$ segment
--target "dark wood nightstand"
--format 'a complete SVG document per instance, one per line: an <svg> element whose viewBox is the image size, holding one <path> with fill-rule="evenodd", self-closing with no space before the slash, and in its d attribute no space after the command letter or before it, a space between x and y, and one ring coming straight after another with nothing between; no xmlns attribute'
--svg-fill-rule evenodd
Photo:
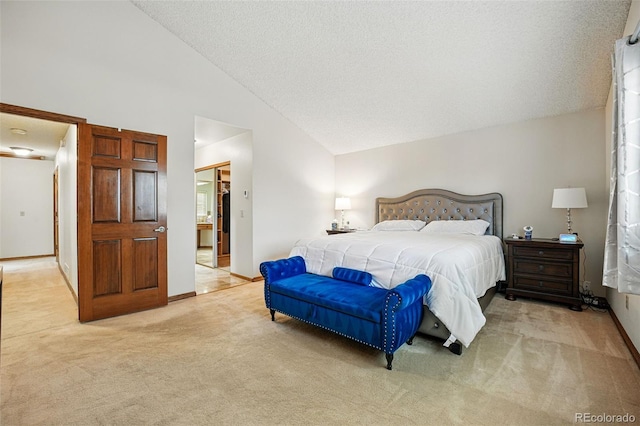
<svg viewBox="0 0 640 426"><path fill-rule="evenodd" d="M332 230L328 229L326 231L328 235L339 234L355 232L355 230Z"/></svg>
<svg viewBox="0 0 640 426"><path fill-rule="evenodd" d="M547 239L513 239L509 238L504 240L508 249L508 286L505 297L509 300L516 300L516 296L528 297L568 304L572 310L581 311L582 303L579 292L579 274L580 252L584 244L580 241L573 243L561 243L555 240Z"/></svg>

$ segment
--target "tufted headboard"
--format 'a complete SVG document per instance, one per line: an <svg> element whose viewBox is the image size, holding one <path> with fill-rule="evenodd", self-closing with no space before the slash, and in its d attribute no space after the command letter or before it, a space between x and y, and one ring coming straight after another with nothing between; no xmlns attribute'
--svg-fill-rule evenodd
<svg viewBox="0 0 640 426"><path fill-rule="evenodd" d="M502 239L503 229L503 199L500 193L491 193L479 195L465 195L441 189L421 189L396 198L376 198L376 223L386 220L413 219L428 222L435 220L460 220L483 219L490 223L486 233L490 235L494 235Z"/></svg>

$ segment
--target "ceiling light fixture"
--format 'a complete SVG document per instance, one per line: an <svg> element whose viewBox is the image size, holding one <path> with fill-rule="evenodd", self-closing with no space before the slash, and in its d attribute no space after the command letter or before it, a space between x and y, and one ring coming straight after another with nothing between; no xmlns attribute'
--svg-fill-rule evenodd
<svg viewBox="0 0 640 426"><path fill-rule="evenodd" d="M33 150L33 149L22 147L10 147L10 148L14 153L15 155L22 156L26 156L30 155Z"/></svg>
<svg viewBox="0 0 640 426"><path fill-rule="evenodd" d="M28 132L24 129L18 128L12 128L10 129L11 133L19 135L26 135L27 133Z"/></svg>

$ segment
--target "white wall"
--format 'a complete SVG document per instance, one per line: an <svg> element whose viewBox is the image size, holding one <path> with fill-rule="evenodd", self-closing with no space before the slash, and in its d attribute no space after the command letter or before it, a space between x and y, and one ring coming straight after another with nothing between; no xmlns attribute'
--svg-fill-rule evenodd
<svg viewBox="0 0 640 426"><path fill-rule="evenodd" d="M58 150L55 163L58 168L58 206L59 228L59 263L62 270L76 295L78 295L78 283L77 272L78 268L77 255L77 142L77 126L71 125L64 137L64 146Z"/></svg>
<svg viewBox="0 0 640 426"><path fill-rule="evenodd" d="M602 185L604 170L602 155L604 143L604 111L600 109L529 121L343 155L336 156L336 192L351 197L353 210L346 212L352 226L369 228L375 223L375 197L396 197L420 188L442 188L465 194L502 193L504 200L504 236L514 233L523 234L523 226L532 225L534 237L551 238L566 231L566 210L551 208L553 189L569 186L586 188L589 208L573 210L573 228L585 243L586 263L586 279L592 282L592 290L604 296L604 290L601 286L603 252L606 216L607 195Z"/></svg>
<svg viewBox="0 0 640 426"><path fill-rule="evenodd" d="M0 2L0 47L2 102L86 118L89 123L162 134L168 136L168 296L192 292L195 288L195 234L193 227L195 212L194 169L194 116L201 116L253 130L253 245L252 276L259 276L259 262L287 254L294 241L302 235L324 229L333 216L334 157L315 141L128 2Z"/></svg>
<svg viewBox="0 0 640 426"><path fill-rule="evenodd" d="M195 168L199 168L230 161L231 165L230 239L231 257L230 272L249 278L254 278L253 257L253 209L252 205L253 183L252 175L253 163L253 136L251 130L247 132L196 150L195 159ZM247 198L244 197L244 191L247 191Z"/></svg>
<svg viewBox="0 0 640 426"><path fill-rule="evenodd" d="M627 295L619 293L616 289L607 288L606 293L607 300L634 345L636 349L640 350L640 296L634 295ZM606 128L605 132L606 144L604 151L606 174L603 183L608 195L610 184L611 159L612 127L611 117L612 113L612 95L610 93L606 107ZM623 34L627 36L631 35L640 20L640 0L634 0L631 5L625 29Z"/></svg>
<svg viewBox="0 0 640 426"><path fill-rule="evenodd" d="M54 162L47 160L34 160L4 157L0 157L0 203L1 207L0 227L2 231L0 242L0 258L9 258L44 255L50 255L54 254L53 229L53 182Z"/></svg>

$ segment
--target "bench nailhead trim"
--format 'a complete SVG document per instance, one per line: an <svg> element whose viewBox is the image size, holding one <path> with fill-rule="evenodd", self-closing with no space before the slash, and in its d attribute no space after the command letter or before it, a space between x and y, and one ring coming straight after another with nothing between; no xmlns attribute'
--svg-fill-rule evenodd
<svg viewBox="0 0 640 426"><path fill-rule="evenodd" d="M312 322L308 320L286 313L276 309L273 310L280 313L286 316L296 319L314 326L319 327L326 330L358 342L382 351L384 352L384 348L379 347L370 343L354 338L351 336L341 333L317 323Z"/></svg>

